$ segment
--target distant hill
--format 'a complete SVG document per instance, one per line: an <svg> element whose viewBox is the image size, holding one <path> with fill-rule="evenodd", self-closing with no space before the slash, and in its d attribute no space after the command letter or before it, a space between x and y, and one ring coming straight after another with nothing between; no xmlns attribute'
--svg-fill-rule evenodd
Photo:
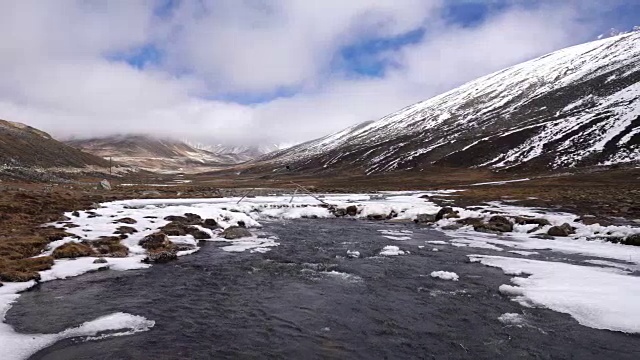
<svg viewBox="0 0 640 360"><path fill-rule="evenodd" d="M73 167L80 168L90 165L100 166L104 167L109 165L105 159L85 152L55 140L47 133L21 123L8 121L4 120L0 120L0 166L19 167L34 167L34 166L46 168L59 167Z"/></svg>
<svg viewBox="0 0 640 360"><path fill-rule="evenodd" d="M117 135L104 137L87 139L75 139L66 141L67 144L104 158L111 158L118 163L133 166L152 171L189 171L193 172L209 170L213 168L221 168L251 160L263 153L249 147L234 147L193 145L187 142L153 137L144 135Z"/></svg>

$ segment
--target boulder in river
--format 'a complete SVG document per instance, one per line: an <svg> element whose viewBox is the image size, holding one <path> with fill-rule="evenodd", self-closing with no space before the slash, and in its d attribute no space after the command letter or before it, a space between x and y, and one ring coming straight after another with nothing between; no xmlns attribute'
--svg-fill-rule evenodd
<svg viewBox="0 0 640 360"><path fill-rule="evenodd" d="M334 208L332 211L333 215L337 217L343 217L347 215L347 211L346 208Z"/></svg>
<svg viewBox="0 0 640 360"><path fill-rule="evenodd" d="M171 246L171 243L167 235L161 232L158 232L144 237L143 239L139 241L139 245L148 250L152 250L156 249L167 248Z"/></svg>
<svg viewBox="0 0 640 360"><path fill-rule="evenodd" d="M459 215L458 211L453 210L453 208L449 207L444 207L436 214L435 219L437 221L447 218L457 218L460 216Z"/></svg>
<svg viewBox="0 0 640 360"><path fill-rule="evenodd" d="M346 214L349 216L355 216L358 214L358 210L357 206L353 205L351 205L346 208Z"/></svg>
<svg viewBox="0 0 640 360"><path fill-rule="evenodd" d="M173 260L177 260L177 255L175 251L169 250L162 251L158 251L150 252L146 258L141 261L147 263L165 263Z"/></svg>
<svg viewBox="0 0 640 360"><path fill-rule="evenodd" d="M237 226L231 226L223 231L222 236L223 237L230 240L242 238L247 237L251 237L252 235L250 231L245 228Z"/></svg>
<svg viewBox="0 0 640 360"><path fill-rule="evenodd" d="M560 226L554 226L549 229L547 234L551 236L558 237L566 237L570 235L575 233L574 228L572 228L570 224L566 223L565 223Z"/></svg>
<svg viewBox="0 0 640 360"><path fill-rule="evenodd" d="M202 224L203 227L209 229L213 230L218 228L220 227L216 221L217 220L212 219L208 218L210 219L205 219Z"/></svg>
<svg viewBox="0 0 640 360"><path fill-rule="evenodd" d="M200 240L211 239L211 237L208 233L193 226L190 226L186 228L187 233L195 238L195 239Z"/></svg>
<svg viewBox="0 0 640 360"><path fill-rule="evenodd" d="M414 222L419 224L430 223L434 223L436 220L436 215L432 214L419 214L414 221Z"/></svg>
<svg viewBox="0 0 640 360"><path fill-rule="evenodd" d="M640 246L640 234L635 234L627 236L622 243L626 245Z"/></svg>
<svg viewBox="0 0 640 360"><path fill-rule="evenodd" d="M505 216L496 215L491 217L487 223L481 223L474 226L474 230L479 232L498 233L510 232L513 231L513 225Z"/></svg>
<svg viewBox="0 0 640 360"><path fill-rule="evenodd" d="M541 218L532 218L520 216L518 216L514 218L514 220L517 224L522 225L535 224L541 226L551 225L551 224L547 219Z"/></svg>

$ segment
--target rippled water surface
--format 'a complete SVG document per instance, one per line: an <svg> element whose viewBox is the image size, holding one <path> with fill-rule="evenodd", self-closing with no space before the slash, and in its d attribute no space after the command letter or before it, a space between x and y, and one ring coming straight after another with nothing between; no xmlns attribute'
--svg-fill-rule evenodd
<svg viewBox="0 0 640 360"><path fill-rule="evenodd" d="M265 223L263 231L279 236L281 245L266 253L230 253L220 250L226 244L206 243L201 251L172 263L129 272L104 271L62 281L49 282L23 294L7 315L7 321L18 331L28 333L54 333L106 314L120 311L143 316L157 322L149 332L97 341L66 340L37 353L31 359L170 359L269 358L319 359L331 358L380 359L410 358L457 359L531 358L554 359L640 359L640 336L585 328L567 315L540 308L525 308L499 293L497 288L510 280L501 270L467 262L468 253L496 254L490 250L428 245L424 240L443 240L445 235L436 231L418 228L412 224L391 224L345 220L297 220ZM506 325L497 320L504 313L521 313L526 321L522 326ZM396 241L383 237L380 231L387 229L413 231L408 240ZM429 277L430 272L439 270L453 271L460 275L460 282L446 281ZM389 257L375 256L387 245L395 245L411 254ZM347 250L359 250L361 258L347 258Z"/></svg>

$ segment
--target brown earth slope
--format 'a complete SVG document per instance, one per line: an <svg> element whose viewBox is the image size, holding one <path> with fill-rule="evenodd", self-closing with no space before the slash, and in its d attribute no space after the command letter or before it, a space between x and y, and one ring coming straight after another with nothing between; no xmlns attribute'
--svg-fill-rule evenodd
<svg viewBox="0 0 640 360"><path fill-rule="evenodd" d="M84 167L88 165L105 166L109 165L105 159L84 152L55 140L48 134L44 132L20 123L0 120L0 166L23 167L30 167L35 166L47 168L56 167Z"/></svg>

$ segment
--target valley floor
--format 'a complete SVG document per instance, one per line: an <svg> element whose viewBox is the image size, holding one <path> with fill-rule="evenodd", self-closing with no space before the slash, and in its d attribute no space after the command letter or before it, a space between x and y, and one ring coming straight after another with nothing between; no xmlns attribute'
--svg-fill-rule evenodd
<svg viewBox="0 0 640 360"><path fill-rule="evenodd" d="M299 264L301 274L309 275L304 264L334 263L333 259L361 259L374 262L400 255L410 257L414 273L419 268L428 269L423 275L443 281L468 281L484 274L463 271L462 263L477 263L501 269L511 280L497 286L485 284L482 291L529 306L543 307L571 315L578 323L592 328L634 333L640 332L633 320L640 316L636 311L640 247L611 243L639 237L640 231L640 169L630 168L567 174L502 176L470 171L373 177L346 176L329 178L211 175L166 175L144 174L111 180L113 190L99 190L95 178L76 179L67 184L47 185L6 181L0 182L0 281L6 282L0 289L4 315L19 296L15 293L33 286L32 280L46 281L77 275L104 266L93 262L97 254L67 255L53 251L65 244L83 241L88 243L113 236L122 225L117 219L132 219L128 226L136 231L121 241L126 250L125 257L106 257L111 270L148 268L139 262L146 254L137 241L167 224L164 216L194 213L214 219L224 229L241 221L248 227L264 225L268 230L270 221L284 221L281 226L296 228L288 219L307 218L334 218L349 206L357 206L357 213L346 217L381 221L359 226L345 219L334 219L342 230L359 232L362 227L373 226L380 240L365 244L364 238L343 241L340 255L334 245L315 248L330 258L288 259L311 250L296 247L282 230L215 247L224 252L254 254L268 264L272 261ZM94 336L123 329L125 334L151 330L156 319L115 311L75 328L26 330L52 334L34 337L17 333L8 324L0 324L0 331L14 337L18 348L26 354L67 338ZM542 326L525 312L511 310L499 315L498 326L533 329L542 333L560 331ZM337 267L321 270L350 283L367 280L373 265L363 264L364 268L353 268L340 262ZM447 235L412 223L420 215L432 215L445 206L454 208L456 213L450 218L439 219L431 226ZM505 234L478 232L497 215L507 216L515 225ZM171 241L194 249L178 255L191 254L204 246L188 236L170 237ZM546 232L565 223L574 228L570 237L550 238ZM634 357L639 352L634 334L627 348L616 355ZM434 263L434 249L457 254L455 261L443 255ZM387 265L375 263L393 279L395 271ZM299 236L315 239L318 235L295 230ZM494 356L506 350L497 346L487 357ZM216 240L221 233L201 228ZM485 341L505 341L498 335L491 335ZM519 222L522 216L544 224ZM306 192L324 193L320 200ZM64 258L89 255L74 261ZM42 358L56 358L43 351ZM464 342L458 342L462 349L469 352ZM335 205L328 210L322 201ZM420 192L403 192L410 189L425 190ZM248 270L265 265L255 264Z"/></svg>

